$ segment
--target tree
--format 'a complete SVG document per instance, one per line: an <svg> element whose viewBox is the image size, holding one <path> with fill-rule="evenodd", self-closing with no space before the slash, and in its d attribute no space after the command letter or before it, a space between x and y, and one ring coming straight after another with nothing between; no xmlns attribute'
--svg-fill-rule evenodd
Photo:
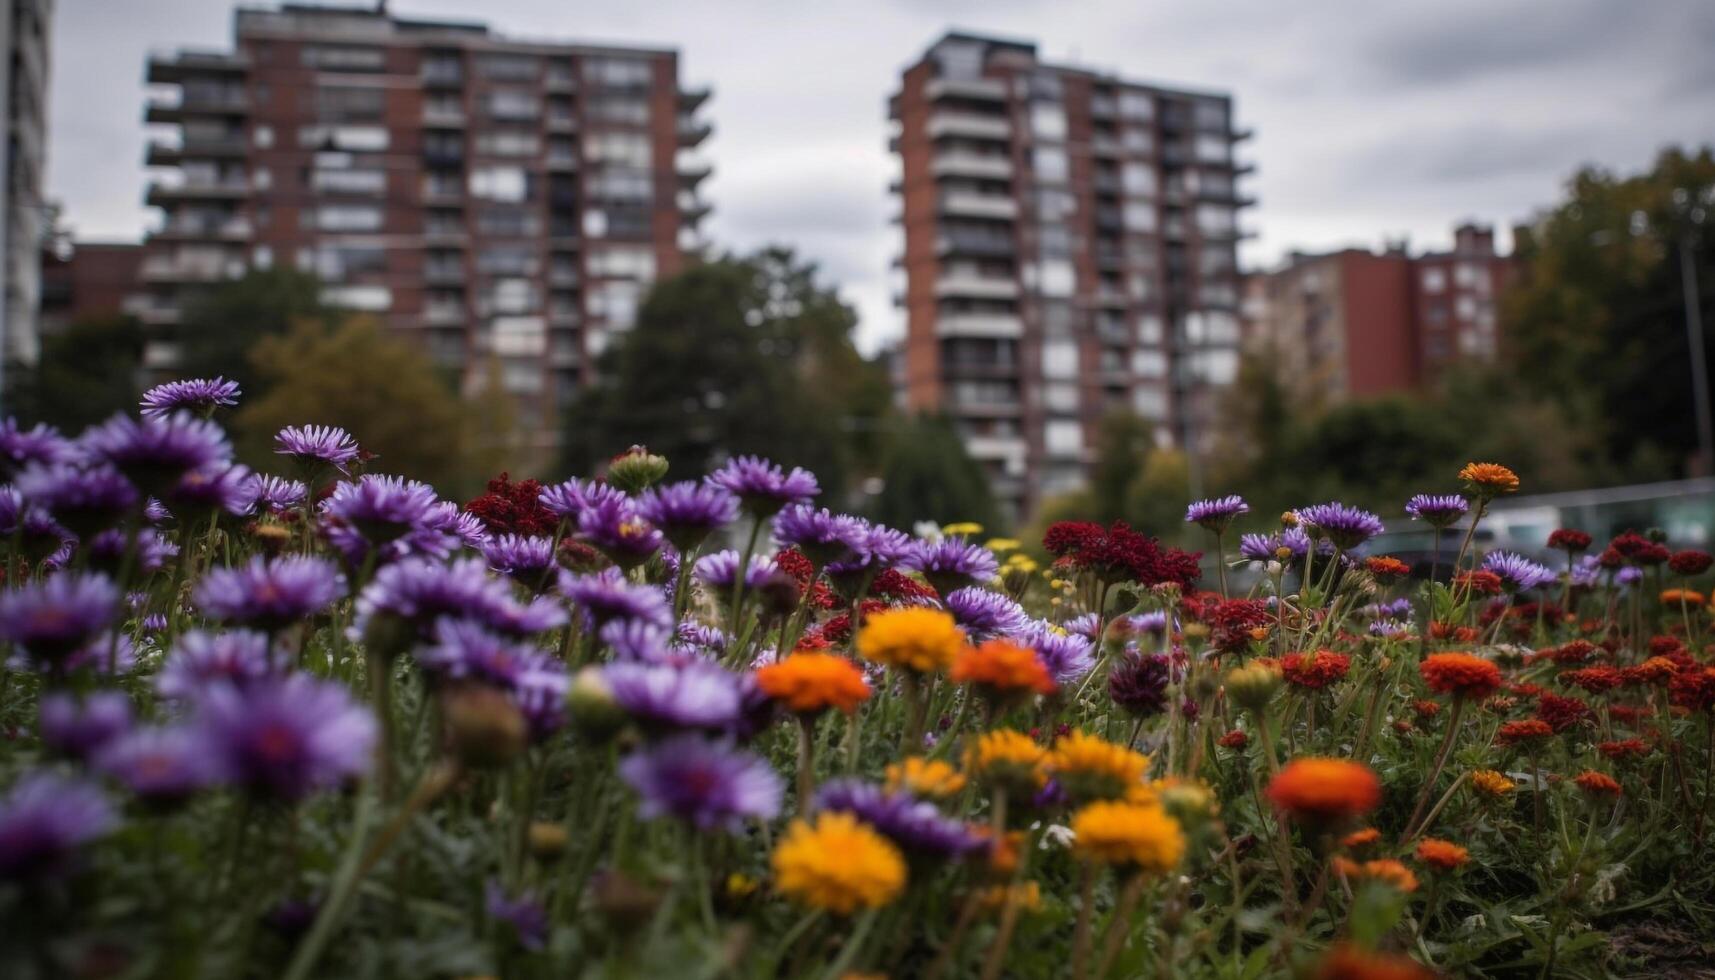
<svg viewBox="0 0 1715 980"><path fill-rule="evenodd" d="M568 411L562 470L581 474L629 445L641 444L668 457L678 475L706 472L728 455L751 453L815 471L828 498L838 502L852 484L866 446L872 455L889 405L885 376L878 364L861 358L850 341L856 314L817 280L815 266L798 261L789 251L775 247L746 258L729 257L698 265L655 285L640 308L636 323L601 358L598 381L583 391Z"/></svg>
<svg viewBox="0 0 1715 980"><path fill-rule="evenodd" d="M138 380L144 342L143 329L133 317L120 315L73 321L61 332L44 335L37 365L12 371L15 387L10 396L10 411L25 423L46 422L72 434L117 412L135 412L141 393Z"/></svg>
<svg viewBox="0 0 1715 980"><path fill-rule="evenodd" d="M235 440L242 456L254 466L273 469L272 436L287 425L321 424L339 426L351 432L365 450L378 454L372 471L409 477L434 484L444 495L463 500L481 488L487 478L507 467L511 440L493 438L497 413L506 413L504 393L496 386L482 386L466 400L444 383L425 354L407 342L387 336L369 319L353 318L331 329L306 321L284 336L261 338L251 355L265 394L244 400L234 420ZM482 428L490 429L489 439L478 436Z"/></svg>
<svg viewBox="0 0 1715 980"><path fill-rule="evenodd" d="M969 456L956 430L946 416L921 414L906 420L896 434L882 469L883 488L870 507L871 516L881 523L907 530L919 519L942 523L974 521L991 530L1000 530L998 513L987 479L980 465Z"/></svg>
<svg viewBox="0 0 1715 980"><path fill-rule="evenodd" d="M1151 424L1133 413L1121 410L1111 413L1103 419L1096 436L1097 460L1093 466L1088 491L1088 519L1106 523L1127 517L1128 489L1141 475L1154 448L1154 434Z"/></svg>
<svg viewBox="0 0 1715 980"><path fill-rule="evenodd" d="M177 333L181 346L177 372L183 377L212 377L220 375L239 382L248 400L264 395L269 376L248 355L263 339L282 337L300 323L308 322L331 328L343 314L322 302L320 281L312 274L282 267L251 271L242 278L220 285L187 308Z"/></svg>

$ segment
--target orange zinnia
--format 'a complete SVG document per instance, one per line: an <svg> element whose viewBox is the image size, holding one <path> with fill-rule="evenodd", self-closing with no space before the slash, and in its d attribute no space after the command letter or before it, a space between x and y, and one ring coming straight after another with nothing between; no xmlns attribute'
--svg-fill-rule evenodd
<svg viewBox="0 0 1715 980"><path fill-rule="evenodd" d="M1458 475L1459 479L1467 484L1468 488L1481 496L1490 497L1516 492L1520 486L1519 477L1511 470L1502 464L1472 462L1463 467Z"/></svg>
<svg viewBox="0 0 1715 980"><path fill-rule="evenodd" d="M1381 792L1379 780L1370 768L1362 764L1344 760L1312 757L1293 760L1269 782L1266 793L1274 806L1295 819L1310 822L1335 822L1357 816L1373 809L1379 804Z"/></svg>
<svg viewBox="0 0 1715 980"><path fill-rule="evenodd" d="M1003 640L996 639L960 651L954 661L950 676L956 682L971 682L1003 695L1020 694L1032 691L1051 695L1057 687L1043 662L1034 650Z"/></svg>
<svg viewBox="0 0 1715 980"><path fill-rule="evenodd" d="M844 657L826 653L798 652L777 663L759 668L755 673L758 686L772 699L784 703L789 710L799 714L815 714L835 707L849 715L873 693L860 668Z"/></svg>
<svg viewBox="0 0 1715 980"><path fill-rule="evenodd" d="M1390 580L1409 575L1411 567L1396 557L1383 555L1367 558L1364 563L1366 570L1379 579Z"/></svg>
<svg viewBox="0 0 1715 980"><path fill-rule="evenodd" d="M1489 660L1463 652L1429 654L1419 665L1419 671L1428 686L1438 693L1480 700L1494 693L1501 686L1502 678L1499 668Z"/></svg>
<svg viewBox="0 0 1715 980"><path fill-rule="evenodd" d="M1336 856L1331 863L1335 871L1346 878L1377 881L1407 893L1415 891L1419 884L1414 873L1400 861L1387 858L1358 862L1342 856Z"/></svg>
<svg viewBox="0 0 1715 980"><path fill-rule="evenodd" d="M1443 871L1454 871L1469 861L1469 853L1466 848L1445 840L1433 838L1424 838L1415 849L1416 858L1425 864Z"/></svg>
<svg viewBox="0 0 1715 980"><path fill-rule="evenodd" d="M1608 775L1592 770L1588 770L1574 777L1574 782L1583 790L1593 797L1605 796L1616 797L1620 795L1622 791L1621 784Z"/></svg>
<svg viewBox="0 0 1715 980"><path fill-rule="evenodd" d="M1341 845L1348 850L1356 850L1374 843L1380 840L1381 834L1379 830L1372 827L1367 827L1348 834L1341 840Z"/></svg>
<svg viewBox="0 0 1715 980"><path fill-rule="evenodd" d="M1496 732L1496 743L1507 745L1523 742L1531 742L1547 738L1554 734L1554 729L1550 724L1540 719L1534 718L1503 723Z"/></svg>
<svg viewBox="0 0 1715 980"><path fill-rule="evenodd" d="M1433 980L1435 974L1406 957L1364 951L1348 945L1341 945L1330 951L1317 966L1313 976L1317 980Z"/></svg>

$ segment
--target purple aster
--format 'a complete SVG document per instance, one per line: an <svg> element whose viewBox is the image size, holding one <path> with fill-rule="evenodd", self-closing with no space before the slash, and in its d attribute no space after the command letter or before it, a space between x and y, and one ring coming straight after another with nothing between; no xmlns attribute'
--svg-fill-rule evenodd
<svg viewBox="0 0 1715 980"><path fill-rule="evenodd" d="M1188 507L1185 518L1186 523L1195 523L1217 534L1223 533L1238 516L1249 512L1249 505L1238 495L1227 496L1193 502Z"/></svg>
<svg viewBox="0 0 1715 980"><path fill-rule="evenodd" d="M79 848L116 828L119 819L104 794L93 783L38 770L23 776L0 802L0 879L30 880L54 877L69 869Z"/></svg>
<svg viewBox="0 0 1715 980"><path fill-rule="evenodd" d="M605 484L573 478L558 484L544 488L538 495L538 500L547 510L564 520L576 520L583 511L597 500L626 499L623 492Z"/></svg>
<svg viewBox="0 0 1715 980"><path fill-rule="evenodd" d="M397 477L366 475L355 482L340 482L322 506L323 513L355 529L367 540L374 543L390 542L405 535L426 522L438 501L433 488L426 484Z"/></svg>
<svg viewBox="0 0 1715 980"><path fill-rule="evenodd" d="M1030 624L1030 618L1021 605L1007 596L981 588L967 587L952 591L945 596L944 603L947 610L967 633L974 644L999 636L1010 636L1024 631Z"/></svg>
<svg viewBox="0 0 1715 980"><path fill-rule="evenodd" d="M261 633L239 630L216 633L194 630L180 636L155 679L154 686L159 698L170 701L193 701L199 699L208 688L216 685L247 686L271 674L268 639Z"/></svg>
<svg viewBox="0 0 1715 980"><path fill-rule="evenodd" d="M131 545L126 532L113 528L89 538L85 547L87 562L91 568L117 575L125 559L125 553ZM157 531L143 530L138 533L132 560L134 569L145 574L155 572L180 553L180 546Z"/></svg>
<svg viewBox="0 0 1715 980"><path fill-rule="evenodd" d="M1592 588L1598 585L1602 574L1604 570L1600 562L1599 556L1593 555L1586 555L1578 559L1570 573L1571 585L1587 588Z"/></svg>
<svg viewBox="0 0 1715 980"><path fill-rule="evenodd" d="M110 676L128 674L136 664L136 648L128 633L109 631L91 639L88 643L68 654L60 663L58 670L62 673L72 673L87 667L99 675Z"/></svg>
<svg viewBox="0 0 1715 980"><path fill-rule="evenodd" d="M331 562L314 557L294 556L267 559L257 556L244 566L213 568L197 586L192 599L211 619L272 631L317 614L346 594L345 579Z"/></svg>
<svg viewBox="0 0 1715 980"><path fill-rule="evenodd" d="M31 464L17 478L17 491L27 503L52 515L57 522L79 537L86 537L116 525L135 509L140 495L132 483L111 466L84 467L65 463Z"/></svg>
<svg viewBox="0 0 1715 980"><path fill-rule="evenodd" d="M603 669L603 676L620 707L647 731L658 732L686 729L723 730L733 725L741 709L740 689L736 675L710 662L694 660L679 665L659 665L636 662L611 663Z"/></svg>
<svg viewBox="0 0 1715 980"><path fill-rule="evenodd" d="M491 534L480 516L459 509L451 521L443 530L460 540L467 547L478 549L491 538Z"/></svg>
<svg viewBox="0 0 1715 980"><path fill-rule="evenodd" d="M622 568L632 568L644 562L662 547L663 535L641 516L630 498L621 495L593 498L577 519L579 532L584 539Z"/></svg>
<svg viewBox="0 0 1715 980"><path fill-rule="evenodd" d="M718 627L706 625L687 619L678 626L673 645L679 648L716 656L725 653L730 643L730 637Z"/></svg>
<svg viewBox="0 0 1715 980"><path fill-rule="evenodd" d="M660 663L671 660L675 651L669 645L669 634L666 627L656 620L625 618L612 620L601 627L598 634L600 641L611 650L616 660L633 660Z"/></svg>
<svg viewBox="0 0 1715 980"><path fill-rule="evenodd" d="M637 500L637 511L659 530L676 549L687 552L695 549L712 533L737 519L739 500L724 489L700 482L684 481L648 489Z"/></svg>
<svg viewBox="0 0 1715 980"><path fill-rule="evenodd" d="M1100 626L1100 618L1097 613L1092 612L1079 615L1063 624L1064 628L1067 632L1093 641Z"/></svg>
<svg viewBox="0 0 1715 980"><path fill-rule="evenodd" d="M816 810L849 813L870 825L897 845L912 859L946 859L959 857L983 846L983 839L975 835L960 821L944 816L935 805L904 791L889 793L878 786L853 779L837 779L825 783L816 793Z"/></svg>
<svg viewBox="0 0 1715 980"><path fill-rule="evenodd" d="M1247 533L1240 536L1239 553L1241 557L1257 563L1264 563L1277 560L1276 548L1280 546L1280 536L1276 534Z"/></svg>
<svg viewBox="0 0 1715 980"><path fill-rule="evenodd" d="M108 742L131 729L133 714L130 699L124 692L108 691L94 691L81 698L70 693L50 692L42 694L39 705L39 734L44 746L73 759L86 759Z"/></svg>
<svg viewBox="0 0 1715 980"><path fill-rule="evenodd" d="M756 456L740 456L732 459L705 479L712 485L724 489L738 497L744 510L759 518L769 517L788 505L807 502L821 491L814 475L796 466L786 473L780 466Z"/></svg>
<svg viewBox="0 0 1715 980"><path fill-rule="evenodd" d="M539 741L560 730L567 721L567 699L572 681L563 663L547 653L536 652L529 659L526 666L510 690L512 700L526 719L532 739Z"/></svg>
<svg viewBox="0 0 1715 980"><path fill-rule="evenodd" d="M883 525L865 523L863 533L851 559L829 563L825 571L832 586L849 600L866 590L880 572L891 567L908 553L913 544L913 539L903 532Z"/></svg>
<svg viewBox="0 0 1715 980"><path fill-rule="evenodd" d="M1095 666L1091 638L1072 632L1058 630L1048 623L1036 621L1022 635L1021 640L1036 652L1057 684L1063 686L1081 679Z"/></svg>
<svg viewBox="0 0 1715 980"><path fill-rule="evenodd" d="M518 637L525 637L566 626L570 617L563 605L556 600L545 597L536 597L522 603L512 600L485 611L484 622L491 628L501 633Z"/></svg>
<svg viewBox="0 0 1715 980"><path fill-rule="evenodd" d="M211 379L192 379L169 382L150 389L142 396L140 414L145 418L164 418L180 410L207 417L220 407L229 407L236 404L241 391L239 383L218 377Z"/></svg>
<svg viewBox="0 0 1715 980"><path fill-rule="evenodd" d="M8 417L0 421L0 480L9 479L26 466L32 464L48 464L73 460L76 455L75 447L55 429L40 423L29 429L22 429L15 419Z"/></svg>
<svg viewBox="0 0 1715 980"><path fill-rule="evenodd" d="M1160 713L1166 707L1167 689L1171 679L1168 657L1163 654L1127 655L1114 665L1108 679L1109 693L1116 705L1133 716L1145 717Z"/></svg>
<svg viewBox="0 0 1715 980"><path fill-rule="evenodd" d="M485 914L493 921L506 923L520 947L532 953L545 948L550 926L548 913L532 892L522 892L515 896L509 896L501 884L492 878L485 886Z"/></svg>
<svg viewBox="0 0 1715 980"><path fill-rule="evenodd" d="M1456 494L1419 494L1412 497L1406 504L1404 509L1406 514L1415 520L1421 520L1439 530L1450 526L1466 514L1469 506L1465 498Z"/></svg>
<svg viewBox="0 0 1715 980"><path fill-rule="evenodd" d="M285 427L275 436L275 454L291 457L311 473L320 472L330 468L347 475L349 464L357 460L361 454L360 446L344 429L330 426L309 425Z"/></svg>
<svg viewBox="0 0 1715 980"><path fill-rule="evenodd" d="M735 550L727 549L699 558L695 565L693 575L700 581L718 593L729 594L737 586L739 555ZM744 583L746 590L754 590L772 581L781 569L770 557L752 554Z"/></svg>
<svg viewBox="0 0 1715 980"><path fill-rule="evenodd" d="M867 526L861 519L847 515L837 515L824 508L816 509L807 504L788 506L777 514L773 523L774 536L779 542L797 548L817 569L835 561L845 561L857 558L867 536Z"/></svg>
<svg viewBox="0 0 1715 980"><path fill-rule="evenodd" d="M1384 530L1381 520L1374 514L1336 501L1305 507L1299 511L1300 517L1318 530L1340 550L1352 550Z"/></svg>
<svg viewBox="0 0 1715 980"><path fill-rule="evenodd" d="M301 674L259 681L242 688L225 685L209 686L199 700L195 723L214 756L215 770L224 781L236 784L257 795L288 802L298 801L318 790L330 789L367 772L372 761L377 732L376 720L366 708L354 702L345 686Z"/></svg>
<svg viewBox="0 0 1715 980"><path fill-rule="evenodd" d="M64 661L106 630L114 621L119 611L120 595L118 588L105 576L89 573L62 573L0 595L0 637L12 643L40 664L64 666Z"/></svg>
<svg viewBox="0 0 1715 980"><path fill-rule="evenodd" d="M737 832L748 819L770 820L779 814L783 790L782 780L765 759L747 751L709 741L694 735L680 735L634 752L620 763L619 775L639 796L639 814L646 819L670 816L687 821L702 830L721 828Z"/></svg>
<svg viewBox="0 0 1715 980"><path fill-rule="evenodd" d="M451 534L425 526L414 528L396 539L378 543L370 540L359 529L339 521L327 521L322 526L323 537L354 572L373 560L373 566L382 567L410 558L447 559L459 548L460 540Z"/></svg>
<svg viewBox="0 0 1715 980"><path fill-rule="evenodd" d="M515 686L537 652L533 647L490 631L481 624L465 620L443 618L434 625L434 643L417 649L413 657L423 669L438 679L455 680L472 679L510 690Z"/></svg>
<svg viewBox="0 0 1715 980"><path fill-rule="evenodd" d="M1557 573L1519 554L1501 551L1488 553L1483 562L1482 568L1499 576L1510 591L1521 592L1555 583L1558 579Z"/></svg>
<svg viewBox="0 0 1715 980"><path fill-rule="evenodd" d="M530 611L530 619L540 615L533 607L521 607L513 600L509 583L488 573L483 560L472 557L447 563L423 558L410 558L382 567L357 596L353 637L371 636L367 642L379 642L383 648L396 648L416 635L427 636L435 620L443 616L474 619L502 631L515 632L523 612ZM403 636L393 632L395 626L404 628Z"/></svg>
<svg viewBox="0 0 1715 980"><path fill-rule="evenodd" d="M183 517L200 517L218 510L234 515L249 514L257 502L255 482L248 467L239 464L210 467L189 472L166 496L165 502L173 512Z"/></svg>
<svg viewBox="0 0 1715 980"><path fill-rule="evenodd" d="M1409 619L1413 612L1412 604L1409 598L1401 597L1393 600L1366 605L1360 609L1359 614L1364 617L1375 619Z"/></svg>
<svg viewBox="0 0 1715 980"><path fill-rule="evenodd" d="M304 504L308 496L307 486L303 482L271 475L252 474L250 491L255 503L273 514L278 515Z"/></svg>
<svg viewBox="0 0 1715 980"><path fill-rule="evenodd" d="M221 429L211 422L180 412L164 418L135 420L121 414L87 431L79 438L79 446L93 461L110 465L126 476L144 494L157 494L171 487L192 471L222 465L231 457L231 447Z"/></svg>
<svg viewBox="0 0 1715 980"><path fill-rule="evenodd" d="M145 803L159 807L181 803L214 782L217 772L213 749L195 728L181 726L141 728L116 739L104 746L94 757L94 768L117 782Z"/></svg>
<svg viewBox="0 0 1715 980"><path fill-rule="evenodd" d="M559 580L559 590L576 608L582 611L590 628L598 630L613 620L639 620L667 628L672 622L671 607L659 588L629 582L618 568L609 568L597 573L582 575L563 572Z"/></svg>
<svg viewBox="0 0 1715 980"><path fill-rule="evenodd" d="M538 590L547 583L549 571L556 566L553 539L546 537L503 534L483 542L479 548L490 569L505 575L533 590Z"/></svg>
<svg viewBox="0 0 1715 980"><path fill-rule="evenodd" d="M1367 629L1370 635L1383 638L1394 638L1410 634L1412 630L1411 622L1394 619L1379 619L1369 623Z"/></svg>
<svg viewBox="0 0 1715 980"><path fill-rule="evenodd" d="M943 595L963 586L988 583L998 571L998 562L988 549L957 537L946 537L935 540L918 540L899 562L900 567L920 572L933 588Z"/></svg>
<svg viewBox="0 0 1715 980"><path fill-rule="evenodd" d="M1628 565L1618 570L1613 581L1618 585L1625 586L1635 585L1643 580L1643 571L1641 567L1634 565Z"/></svg>
<svg viewBox="0 0 1715 980"><path fill-rule="evenodd" d="M16 540L22 553L33 562L54 553L71 540L71 533L56 522L46 510L26 503L20 493L13 486L0 486L0 537L9 541Z"/></svg>

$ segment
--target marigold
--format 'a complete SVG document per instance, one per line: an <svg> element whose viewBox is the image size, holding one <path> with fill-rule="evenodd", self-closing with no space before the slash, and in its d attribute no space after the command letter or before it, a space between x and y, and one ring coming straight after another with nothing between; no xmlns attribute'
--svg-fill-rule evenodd
<svg viewBox="0 0 1715 980"><path fill-rule="evenodd" d="M1351 656L1327 650L1319 650L1312 653L1289 653L1281 662L1282 673L1285 680L1295 686L1311 690L1320 690L1344 678L1350 669Z"/></svg>
<svg viewBox="0 0 1715 980"><path fill-rule="evenodd" d="M1033 649L1001 639L992 639L978 646L961 649L954 660L950 676L956 682L975 684L998 696L1015 696L1030 693L1052 694L1057 687L1041 658Z"/></svg>
<svg viewBox="0 0 1715 980"><path fill-rule="evenodd" d="M1150 762L1146 756L1129 748L1080 731L1075 731L1054 743L1048 757L1049 770L1073 799L1115 799L1124 795L1128 787L1141 782Z"/></svg>
<svg viewBox="0 0 1715 980"><path fill-rule="evenodd" d="M1379 804L1381 792L1378 778L1370 768L1362 764L1345 760L1309 757L1293 760L1268 782L1266 793L1275 806L1295 819L1311 822L1333 822L1351 818L1374 809Z"/></svg>
<svg viewBox="0 0 1715 980"><path fill-rule="evenodd" d="M1424 838L1418 844L1414 852L1417 859L1425 864L1442 871L1454 871L1469 862L1469 853L1467 848L1442 839L1432 838Z"/></svg>
<svg viewBox="0 0 1715 980"><path fill-rule="evenodd" d="M1040 885L1035 881L1028 881L1016 884L988 886L978 893L978 906L987 911L998 911L1004 909L1009 902L1025 912L1033 912L1039 910L1042 904Z"/></svg>
<svg viewBox="0 0 1715 980"><path fill-rule="evenodd" d="M1336 872L1349 879L1376 881L1406 893L1414 892L1418 886L1418 881L1414 873L1400 861L1386 858L1359 862L1337 855L1331 862Z"/></svg>
<svg viewBox="0 0 1715 980"><path fill-rule="evenodd" d="M955 795L965 787L967 779L950 763L918 756L910 756L898 763L889 764L885 771L887 789L891 792L906 789L920 796L935 799L946 799Z"/></svg>
<svg viewBox="0 0 1715 980"><path fill-rule="evenodd" d="M833 654L797 652L778 663L767 665L756 670L755 677L759 688L772 699L784 703L790 711L800 714L816 714L833 707L849 715L873 693L860 668L845 657Z"/></svg>
<svg viewBox="0 0 1715 980"><path fill-rule="evenodd" d="M1615 797L1621 794L1622 790L1620 783L1608 775L1592 770L1587 770L1574 777L1574 781L1583 791L1594 797L1604 796Z"/></svg>
<svg viewBox="0 0 1715 980"><path fill-rule="evenodd" d="M1381 832L1373 827L1367 827L1347 834L1341 840L1341 846L1349 850L1356 850L1378 842L1381 838Z"/></svg>
<svg viewBox="0 0 1715 980"><path fill-rule="evenodd" d="M1697 591L1685 588L1671 588L1662 591L1659 595L1659 601L1665 605L1702 605L1705 601L1705 596Z"/></svg>
<svg viewBox="0 0 1715 980"><path fill-rule="evenodd" d="M960 651L966 647L965 636L949 613L922 607L904 607L875 613L866 620L856 639L857 651L870 661L920 673L936 672L951 665Z"/></svg>
<svg viewBox="0 0 1715 980"><path fill-rule="evenodd" d="M1071 826L1075 839L1072 850L1082 858L1102 863L1120 865L1158 874L1170 871L1179 863L1186 846L1181 826L1162 808L1099 800L1084 807L1074 815Z"/></svg>
<svg viewBox="0 0 1715 980"><path fill-rule="evenodd" d="M1509 468L1501 464L1470 462L1460 470L1458 477L1469 489L1480 497L1487 498L1516 492L1520 486L1519 477Z"/></svg>
<svg viewBox="0 0 1715 980"><path fill-rule="evenodd" d="M1486 797L1497 799L1516 791L1516 784L1511 778L1498 771L1486 769L1478 769L1471 773L1470 782L1474 791Z"/></svg>
<svg viewBox="0 0 1715 980"><path fill-rule="evenodd" d="M889 840L847 812L826 812L817 816L814 823L795 819L772 854L771 862L779 891L804 905L846 916L859 908L880 908L897 898L906 883L906 865L900 852Z"/></svg>
<svg viewBox="0 0 1715 980"><path fill-rule="evenodd" d="M1448 652L1428 655L1419 665L1419 672L1431 690L1458 698L1483 699L1496 692L1503 681L1498 666L1487 659L1462 652Z"/></svg>
<svg viewBox="0 0 1715 980"><path fill-rule="evenodd" d="M1503 745L1533 742L1548 738L1554 734L1554 729L1548 722L1535 718L1506 722L1499 726L1496 733L1496 742Z"/></svg>
<svg viewBox="0 0 1715 980"><path fill-rule="evenodd" d="M1023 733L1009 729L999 729L981 734L966 751L966 768L974 776L1005 785L1034 789L1046 783L1047 752Z"/></svg>
<svg viewBox="0 0 1715 980"><path fill-rule="evenodd" d="M1343 944L1330 951L1318 964L1313 975L1314 980L1434 980L1435 974L1407 957L1365 951Z"/></svg>

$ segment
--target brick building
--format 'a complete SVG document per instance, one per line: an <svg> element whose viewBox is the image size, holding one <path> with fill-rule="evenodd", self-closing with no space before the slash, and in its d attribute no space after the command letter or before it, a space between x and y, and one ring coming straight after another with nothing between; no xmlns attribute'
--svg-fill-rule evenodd
<svg viewBox="0 0 1715 980"><path fill-rule="evenodd" d="M130 311L138 301L139 276L143 253L142 245L133 243L77 242L62 250L46 250L42 253L40 319L41 330L45 334L57 332L73 321L113 316Z"/></svg>

